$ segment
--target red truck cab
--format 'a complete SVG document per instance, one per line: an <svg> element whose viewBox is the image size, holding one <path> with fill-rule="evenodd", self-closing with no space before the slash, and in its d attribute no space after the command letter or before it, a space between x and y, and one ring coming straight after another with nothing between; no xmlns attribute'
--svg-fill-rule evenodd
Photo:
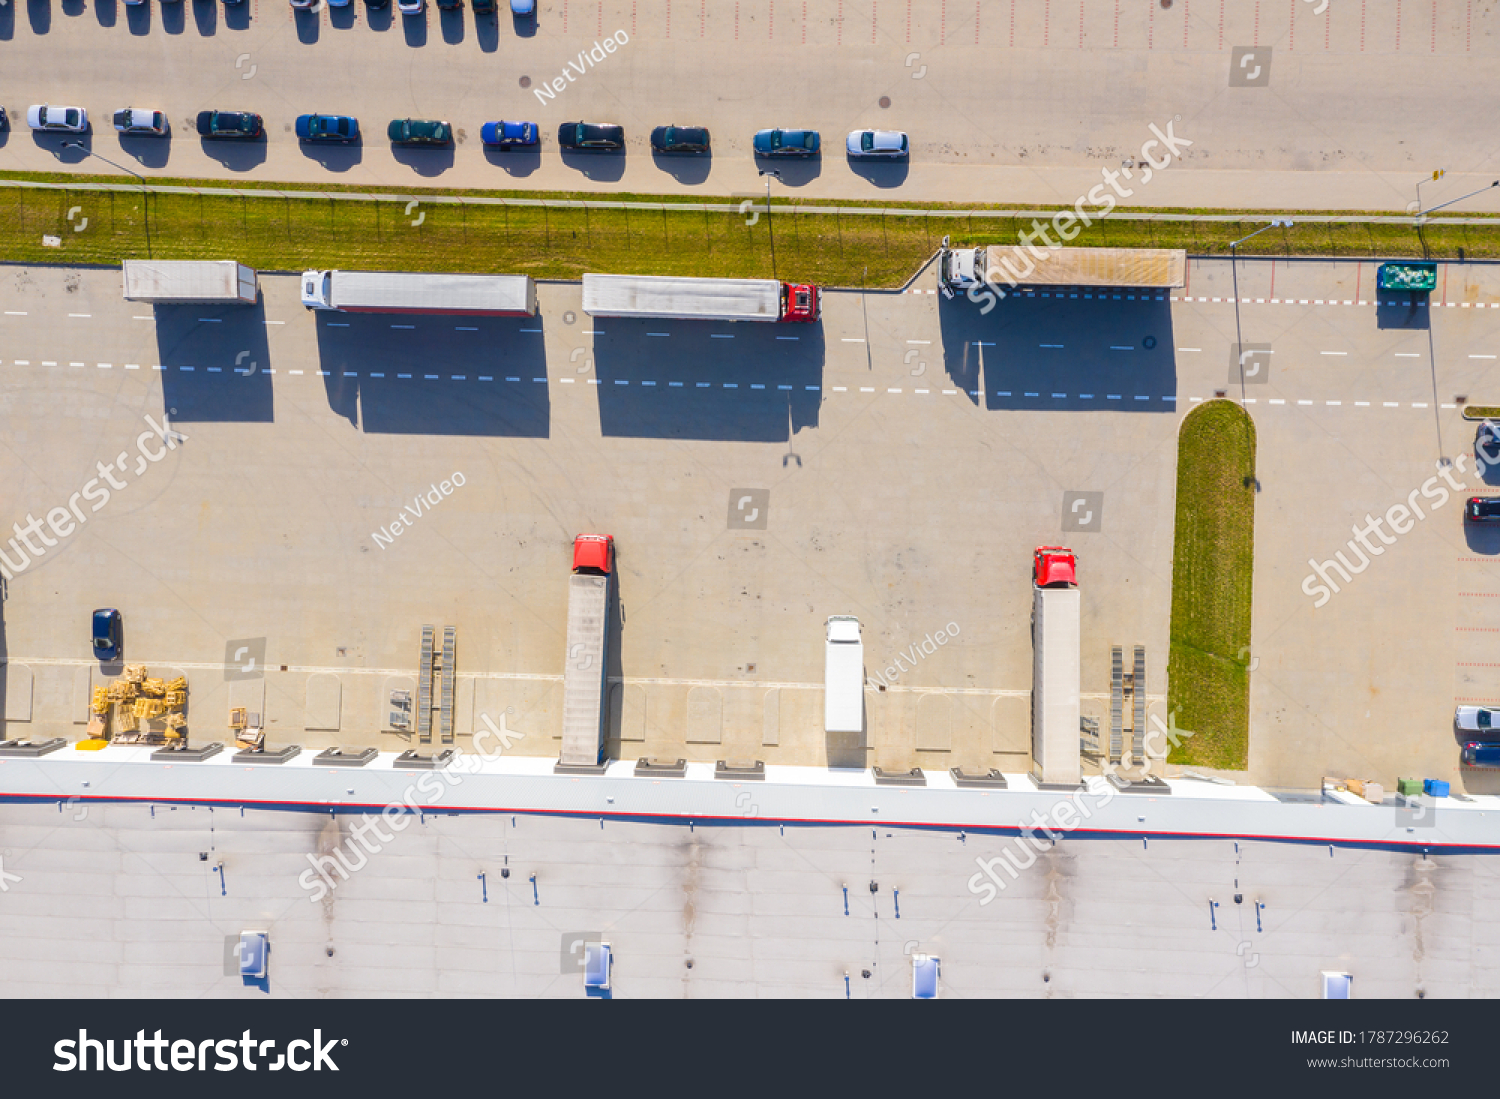
<svg viewBox="0 0 1500 1099"><path fill-rule="evenodd" d="M610 574L612 565L613 539L608 535L580 534L575 538L574 549L573 572L605 576Z"/></svg>
<svg viewBox="0 0 1500 1099"><path fill-rule="evenodd" d="M813 323L819 318L821 310L821 295L818 287L810 284L793 284L783 283L781 287L781 322Z"/></svg>
<svg viewBox="0 0 1500 1099"><path fill-rule="evenodd" d="M1037 587L1076 587L1076 556L1070 548L1056 546L1038 547L1034 552L1034 582Z"/></svg>

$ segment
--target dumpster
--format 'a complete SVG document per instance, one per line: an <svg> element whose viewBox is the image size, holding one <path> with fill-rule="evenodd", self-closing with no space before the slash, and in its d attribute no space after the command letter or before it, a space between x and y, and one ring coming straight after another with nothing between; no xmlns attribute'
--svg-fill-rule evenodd
<svg viewBox="0 0 1500 1099"><path fill-rule="evenodd" d="M1434 290L1437 285L1437 264L1424 262L1389 262L1381 265L1378 269L1378 286L1380 290L1426 292Z"/></svg>

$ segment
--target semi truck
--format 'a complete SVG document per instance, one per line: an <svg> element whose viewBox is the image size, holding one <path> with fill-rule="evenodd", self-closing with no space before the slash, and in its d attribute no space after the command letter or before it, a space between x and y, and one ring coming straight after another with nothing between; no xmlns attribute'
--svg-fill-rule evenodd
<svg viewBox="0 0 1500 1099"><path fill-rule="evenodd" d="M1080 747L1081 603L1076 574L1076 556L1070 548L1044 545L1034 551L1032 638L1034 650L1034 675L1032 693L1032 776L1039 784L1075 786L1081 781Z"/></svg>
<svg viewBox="0 0 1500 1099"><path fill-rule="evenodd" d="M255 304L258 297L256 270L234 261L189 261L125 260L123 264L124 300L160 304Z"/></svg>
<svg viewBox="0 0 1500 1099"><path fill-rule="evenodd" d="M860 623L855 616L832 615L826 621L825 670L825 733L860 733L864 727L864 665Z"/></svg>
<svg viewBox="0 0 1500 1099"><path fill-rule="evenodd" d="M1110 248L1031 248L1015 245L985 245L960 248L944 247L940 255L939 286L946 297L990 286L998 290L1020 287L1069 287L1119 289L1165 289L1185 286L1186 258L1185 250Z"/></svg>
<svg viewBox="0 0 1500 1099"><path fill-rule="evenodd" d="M583 311L591 316L654 319L681 319L812 323L821 315L821 298L818 286L784 283L771 279L738 279L590 274L583 274Z"/></svg>
<svg viewBox="0 0 1500 1099"><path fill-rule="evenodd" d="M592 767L602 763L607 715L607 651L610 595L613 578L613 538L607 535L579 534L574 541L573 568L569 581L563 696L563 729L560 765L567 767Z"/></svg>
<svg viewBox="0 0 1500 1099"><path fill-rule="evenodd" d="M311 270L302 274L302 303L307 309L359 313L382 313L456 315L531 316L537 312L537 286L529 276Z"/></svg>

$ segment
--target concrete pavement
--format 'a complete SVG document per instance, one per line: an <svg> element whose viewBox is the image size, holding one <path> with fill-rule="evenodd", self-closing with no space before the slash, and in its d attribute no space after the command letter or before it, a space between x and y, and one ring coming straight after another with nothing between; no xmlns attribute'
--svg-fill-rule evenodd
<svg viewBox="0 0 1500 1099"><path fill-rule="evenodd" d="M1494 149L1472 140L1469 119L1492 98L1494 42L1476 23L1472 2L1407 6L1394 17L1370 18L1366 3L1267 6L1141 5L1124 12L1110 0L1083 0L1076 9L981 0L952 3L758 0L731 8L678 0L553 0L542 5L534 36L466 10L405 17L359 5L299 13L271 0L220 9L208 0L138 6L29 0L0 9L0 49L7 49L12 130L0 147L0 170L103 170L103 164L24 131L25 104L45 101L84 105L94 114L93 149L149 175L348 183L755 195L763 190L748 142L762 126L812 126L824 134L822 161L782 164L787 191L814 198L1072 204L1126 160L1135 166L1119 187L1121 203L1153 206L1401 210L1415 199L1415 183L1441 166L1450 173L1422 194L1430 205L1487 185L1499 166ZM628 131L628 156L562 157L555 143L558 122L583 117L620 122ZM853 168L843 161L843 134L860 127L904 128L913 136L911 164ZM290 133L294 116L310 111L355 113L367 132L362 149L301 150ZM268 120L268 143L203 145L192 131L193 115L204 108L259 110ZM383 140L387 120L407 116L449 118L460 141L451 152L393 151ZM653 125L707 124L716 142L713 160L652 159L645 139ZM486 154L477 144L480 123L499 117L532 118L545 132L541 155ZM172 140L116 139L107 115L126 104L165 110L175 126ZM1170 122L1191 144L1170 167L1141 184L1142 146ZM595 65L578 53L616 32L627 44ZM1500 212L1500 198L1484 195L1463 210ZM553 100L538 101L537 88L570 75Z"/></svg>

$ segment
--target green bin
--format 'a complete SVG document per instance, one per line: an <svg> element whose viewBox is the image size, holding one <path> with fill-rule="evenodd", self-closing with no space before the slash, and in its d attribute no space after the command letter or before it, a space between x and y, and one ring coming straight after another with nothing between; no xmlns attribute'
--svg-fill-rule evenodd
<svg viewBox="0 0 1500 1099"><path fill-rule="evenodd" d="M1423 782L1419 779L1414 779L1400 778L1397 783L1397 793L1404 796L1420 795L1423 791Z"/></svg>
<svg viewBox="0 0 1500 1099"><path fill-rule="evenodd" d="M1383 264L1378 268L1378 286L1380 290L1423 292L1433 291L1437 285L1437 263L1417 262L1392 262Z"/></svg>

